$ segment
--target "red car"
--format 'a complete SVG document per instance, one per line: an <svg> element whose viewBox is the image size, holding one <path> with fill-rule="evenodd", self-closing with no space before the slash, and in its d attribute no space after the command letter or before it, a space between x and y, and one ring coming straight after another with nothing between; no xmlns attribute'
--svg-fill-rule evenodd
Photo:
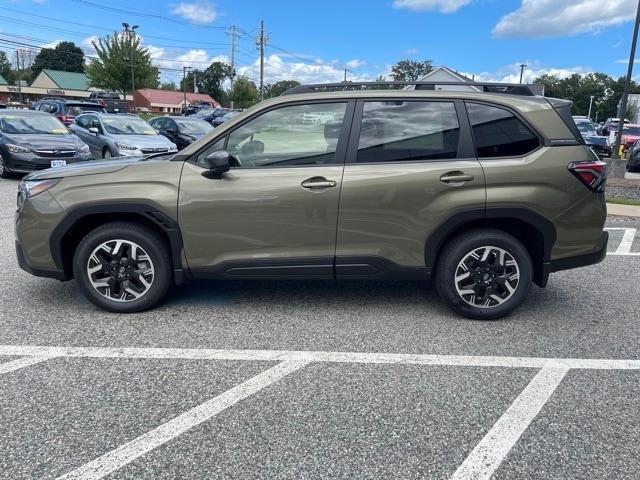
<svg viewBox="0 0 640 480"><path fill-rule="evenodd" d="M629 150L636 141L640 140L640 124L625 124L623 128L621 142L625 150Z"/></svg>

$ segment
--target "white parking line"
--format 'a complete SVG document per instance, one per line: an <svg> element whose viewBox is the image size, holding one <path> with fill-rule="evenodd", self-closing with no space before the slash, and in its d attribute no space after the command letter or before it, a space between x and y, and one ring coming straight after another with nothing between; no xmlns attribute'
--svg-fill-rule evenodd
<svg viewBox="0 0 640 480"><path fill-rule="evenodd" d="M15 360L3 363L0 364L0 374L4 374L32 365L48 360L56 357L51 355L36 355L15 359Z"/></svg>
<svg viewBox="0 0 640 480"><path fill-rule="evenodd" d="M568 369L543 368L532 380L469 455L452 476L450 480L489 480L495 471L554 392L568 371Z"/></svg>
<svg viewBox="0 0 640 480"><path fill-rule="evenodd" d="M58 480L96 480L101 479L150 451L166 443L197 425L213 417L226 409L305 366L308 362L285 361L259 374L221 394L195 407L154 429L84 465L58 478Z"/></svg>
<svg viewBox="0 0 640 480"><path fill-rule="evenodd" d="M525 368L553 368L627 370L640 370L640 359L599 359L487 356L376 353L356 352L265 350L184 349L176 348L98 347L66 347L15 345L0 345L0 355L14 355L25 356L45 354L51 356L66 357L115 358L180 359L207 360L284 361L351 363L432 365Z"/></svg>
<svg viewBox="0 0 640 480"><path fill-rule="evenodd" d="M640 253L636 252L632 253L631 251L637 230L635 228L619 227L606 227L605 230L608 231L624 231L623 236L621 241L616 250L612 252L607 252L607 255L622 256L640 256Z"/></svg>

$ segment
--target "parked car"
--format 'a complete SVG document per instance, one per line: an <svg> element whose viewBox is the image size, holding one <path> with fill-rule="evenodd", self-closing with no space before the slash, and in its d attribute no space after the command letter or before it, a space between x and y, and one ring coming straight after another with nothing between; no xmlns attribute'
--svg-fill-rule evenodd
<svg viewBox="0 0 640 480"><path fill-rule="evenodd" d="M610 157L612 150L608 137L598 135L595 124L586 117L575 117L574 115L573 119L585 142L599 157Z"/></svg>
<svg viewBox="0 0 640 480"><path fill-rule="evenodd" d="M211 124L215 127L216 127L228 121L237 116L240 112L235 110L231 110L233 111L229 111L223 115L215 118L211 121Z"/></svg>
<svg viewBox="0 0 640 480"><path fill-rule="evenodd" d="M31 107L32 109L53 115L64 124L68 125L72 124L75 117L86 112L105 112L103 107L93 102L86 102L51 98L49 99L44 99L34 103Z"/></svg>
<svg viewBox="0 0 640 480"><path fill-rule="evenodd" d="M78 137L70 133L66 127L54 117L45 113L28 110L3 110L0 114L0 177L6 177L13 173L27 173L31 171L63 166L92 159L88 146L81 141Z"/></svg>
<svg viewBox="0 0 640 480"><path fill-rule="evenodd" d="M637 140L632 146L629 150L629 159L627 165L627 170L630 172L640 172L640 140Z"/></svg>
<svg viewBox="0 0 640 480"><path fill-rule="evenodd" d="M137 156L158 153L176 152L177 148L175 144L156 132L148 123L135 115L101 114L88 113L78 116L70 129L88 145L94 158L106 158L124 156Z"/></svg>
<svg viewBox="0 0 640 480"><path fill-rule="evenodd" d="M182 116L190 116L196 114L201 111L206 109L215 108L210 103L206 103L196 103L188 105L187 107L182 109Z"/></svg>
<svg viewBox="0 0 640 480"><path fill-rule="evenodd" d="M470 91L343 90L344 84L333 84L316 91L317 86L302 86L238 115L177 155L145 158L138 154L127 159L35 173L20 184L15 226L18 264L29 273L65 280L74 278L81 292L96 305L114 312L134 312L157 306L172 285L193 278L432 279L440 295L456 312L470 318L493 319L507 315L526 300L532 281L543 288L552 272L598 263L606 256L605 165L586 147L571 116L571 101L505 93L527 90L520 85L489 93ZM298 115L331 112L339 121L299 128Z"/></svg>
<svg viewBox="0 0 640 480"><path fill-rule="evenodd" d="M177 145L178 150L181 150L210 132L213 128L210 124L203 120L190 116L192 117L157 117L150 120L149 124L161 134Z"/></svg>
<svg viewBox="0 0 640 480"><path fill-rule="evenodd" d="M213 122L216 118L221 117L228 113L230 110L225 108L217 107L212 107L208 108L205 108L194 114L194 117L198 118L207 122L213 125Z"/></svg>
<svg viewBox="0 0 640 480"><path fill-rule="evenodd" d="M633 144L640 139L640 124L625 123L623 127L621 140L621 144L624 148L626 150L630 149Z"/></svg>
<svg viewBox="0 0 640 480"><path fill-rule="evenodd" d="M617 132L620 123L620 119L618 118L608 118L602 127L602 135L609 136L611 132ZM628 123L628 119L624 119L624 124Z"/></svg>
<svg viewBox="0 0 640 480"><path fill-rule="evenodd" d="M98 104L105 109L106 112L113 113L126 113L130 110L128 101L121 98L120 95L114 92L102 91L95 91L90 94L89 100Z"/></svg>

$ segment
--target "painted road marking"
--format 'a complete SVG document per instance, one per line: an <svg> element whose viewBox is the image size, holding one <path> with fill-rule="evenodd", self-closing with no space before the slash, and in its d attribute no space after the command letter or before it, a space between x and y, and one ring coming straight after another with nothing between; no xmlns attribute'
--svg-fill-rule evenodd
<svg viewBox="0 0 640 480"><path fill-rule="evenodd" d="M489 480L515 444L546 403L561 382L569 369L543 368L538 373L472 451L452 476L450 480Z"/></svg>
<svg viewBox="0 0 640 480"><path fill-rule="evenodd" d="M15 360L3 363L0 364L0 374L4 374L32 365L37 364L56 357L52 355L35 355L16 359Z"/></svg>
<svg viewBox="0 0 640 480"><path fill-rule="evenodd" d="M611 252L607 252L607 255L622 256L640 256L640 252L630 252L633 245L637 230L636 228L618 227L605 227L605 231L624 231L623 236L621 241L619 245L615 251Z"/></svg>
<svg viewBox="0 0 640 480"><path fill-rule="evenodd" d="M494 367L519 368L556 368L610 370L640 370L640 359L605 359L481 356L381 353L313 351L204 349L116 347L70 347L11 345L0 345L0 355L24 356L43 355L54 357L123 358L168 359L262 361L280 362L285 361L347 363L391 364Z"/></svg>
<svg viewBox="0 0 640 480"><path fill-rule="evenodd" d="M261 373L209 400L195 407L131 441L126 443L88 463L58 478L58 480L96 480L101 479L152 450L166 443L190 429L212 418L226 409L305 366L308 362L292 361L285 361Z"/></svg>

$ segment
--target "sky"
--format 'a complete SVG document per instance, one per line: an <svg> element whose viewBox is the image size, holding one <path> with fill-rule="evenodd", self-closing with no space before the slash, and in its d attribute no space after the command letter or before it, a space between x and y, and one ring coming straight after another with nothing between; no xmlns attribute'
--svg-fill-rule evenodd
<svg viewBox="0 0 640 480"><path fill-rule="evenodd" d="M182 65L203 69L213 60L230 62L230 26L238 26L237 72L257 82L259 75L259 54L255 42L263 19L267 37L265 83L294 79L307 84L343 80L345 67L350 80L373 80L379 75L388 76L392 65L400 59L432 60L434 65L442 65L484 81L519 81L520 64L526 64L525 81L544 73L553 73L561 76L598 71L617 77L626 73L637 0L325 0L321 2L298 0L136 0L0 0L0 48L10 55L19 44L44 47L63 40L76 42L89 55L93 54L91 39L121 29L122 22L139 25L137 30L160 70L162 81L180 82Z"/></svg>

